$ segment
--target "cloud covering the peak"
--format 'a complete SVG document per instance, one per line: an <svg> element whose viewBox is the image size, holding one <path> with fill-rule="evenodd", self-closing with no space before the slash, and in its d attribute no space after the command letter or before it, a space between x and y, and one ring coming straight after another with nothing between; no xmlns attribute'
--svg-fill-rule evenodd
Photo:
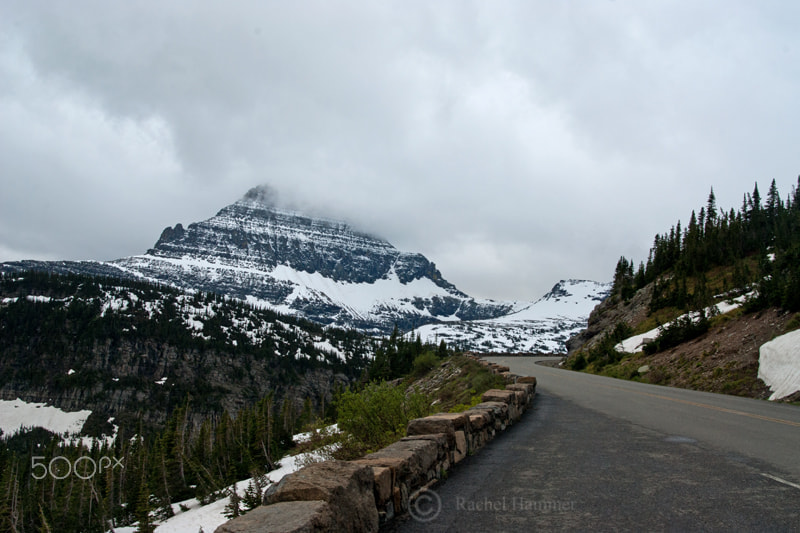
<svg viewBox="0 0 800 533"><path fill-rule="evenodd" d="M703 204L712 185L720 208L738 207L757 180L765 191L773 177L785 198L800 171L797 141L800 125L800 33L800 7L786 2L703 1L694 3L611 1L572 3L514 1L478 2L228 2L178 0L167 2L1 2L0 8L0 261L25 258L106 260L140 253L152 245L164 227L206 219L259 184L268 184L281 201L318 215L346 219L354 228L384 237L400 249L424 253L457 288L477 297L536 300L560 278L609 280L620 254L644 260L653 237Z"/></svg>

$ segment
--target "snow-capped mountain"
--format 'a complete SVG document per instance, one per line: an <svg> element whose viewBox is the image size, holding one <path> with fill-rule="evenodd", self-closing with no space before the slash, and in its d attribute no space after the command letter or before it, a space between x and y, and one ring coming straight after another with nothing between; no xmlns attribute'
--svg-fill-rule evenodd
<svg viewBox="0 0 800 533"><path fill-rule="evenodd" d="M591 291L586 301L594 306L604 293L605 285L562 282L538 302L501 302L471 298L446 281L433 263L420 254L399 251L387 241L355 230L344 222L309 216L280 206L270 188L262 186L250 190L244 197L205 221L166 228L152 249L146 253L109 262L42 262L28 261L0 264L0 271L31 269L142 279L185 289L219 293L289 314L299 315L317 322L379 333L388 333L396 326L405 331L427 325L420 333L459 341L465 348L487 347L521 351L556 349L556 339L562 339L580 323L584 328L590 309L574 303L558 312L544 310L543 303L558 301L557 290ZM451 324L450 330L440 324Z"/></svg>
<svg viewBox="0 0 800 533"><path fill-rule="evenodd" d="M611 284L582 280L562 280L536 302L514 302L511 311L504 316L490 319L426 325L416 329L424 341L445 341L449 344L471 350L486 352L519 352L566 353L565 341L586 327L589 314L610 292Z"/></svg>

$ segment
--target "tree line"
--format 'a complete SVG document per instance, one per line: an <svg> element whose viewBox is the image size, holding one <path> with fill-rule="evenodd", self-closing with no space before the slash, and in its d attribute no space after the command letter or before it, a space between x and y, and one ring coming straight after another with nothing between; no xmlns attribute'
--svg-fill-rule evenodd
<svg viewBox="0 0 800 533"><path fill-rule="evenodd" d="M752 193L745 193L740 209L719 210L712 187L706 203L698 212L692 211L688 224L683 228L680 220L665 233L656 235L646 262L641 261L636 269L633 260L621 257L615 268L613 293L624 300L631 298L638 290L655 281L650 306L651 312L667 307L683 309L700 309L710 304L714 295L709 285L708 273L716 267L727 267L731 273L722 280L722 291L747 288L757 289L756 296L751 299L750 308L777 306L793 311L800 310L800 204L800 177L798 183L783 200L773 179L764 200L756 183Z"/></svg>

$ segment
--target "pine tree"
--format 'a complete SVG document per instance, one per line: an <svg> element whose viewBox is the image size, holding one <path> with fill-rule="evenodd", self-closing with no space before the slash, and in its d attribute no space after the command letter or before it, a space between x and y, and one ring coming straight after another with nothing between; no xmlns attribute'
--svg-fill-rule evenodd
<svg viewBox="0 0 800 533"><path fill-rule="evenodd" d="M709 196L707 202L706 211L707 221L711 226L717 219L718 214L715 195L712 187L710 191Z"/></svg>
<svg viewBox="0 0 800 533"><path fill-rule="evenodd" d="M15 458L9 458L6 462L2 477L0 480L0 498L0 531L7 532L14 532L19 531L22 524L22 511L21 506L18 476L18 464Z"/></svg>
<svg viewBox="0 0 800 533"><path fill-rule="evenodd" d="M241 502L245 509L249 511L261 505L262 504L263 492L267 485L267 480L266 475L263 474L253 473L252 479L250 480L242 498Z"/></svg>
<svg viewBox="0 0 800 533"><path fill-rule="evenodd" d="M776 184L776 182L773 178L768 192L767 199L765 207L768 217L772 219L777 215L780 208L782 208L782 204L778 190Z"/></svg>
<svg viewBox="0 0 800 533"><path fill-rule="evenodd" d="M386 380L390 378L391 372L388 355L383 347L378 347L372 362L369 367L368 373L370 381L375 381Z"/></svg>
<svg viewBox="0 0 800 533"><path fill-rule="evenodd" d="M154 533L155 529L151 516L152 506L150 500L151 493L149 487L146 477L144 475L141 485L137 502L137 510L138 526L134 533Z"/></svg>
<svg viewBox="0 0 800 533"><path fill-rule="evenodd" d="M235 482L230 493L229 503L224 508L223 514L226 518L231 519L238 517L242 514L241 503L241 498L238 494Z"/></svg>
<svg viewBox="0 0 800 533"><path fill-rule="evenodd" d="M447 357L448 353L448 349L445 340L441 340L438 346L437 353L437 357L441 359L443 359Z"/></svg>
<svg viewBox="0 0 800 533"><path fill-rule="evenodd" d="M273 433L274 433L273 400L273 393L270 392L259 404L259 412L257 430L259 451L261 452L261 456L268 470L272 470L276 467L273 460L274 438ZM253 456L259 457L258 451Z"/></svg>
<svg viewBox="0 0 800 533"><path fill-rule="evenodd" d="M752 194L752 198L751 207L753 211L759 211L761 208L761 200L760 195L757 182L754 187L754 190Z"/></svg>

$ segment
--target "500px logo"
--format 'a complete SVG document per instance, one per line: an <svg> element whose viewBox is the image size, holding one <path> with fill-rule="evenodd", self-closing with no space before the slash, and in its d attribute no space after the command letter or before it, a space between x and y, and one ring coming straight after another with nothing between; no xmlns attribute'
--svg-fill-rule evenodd
<svg viewBox="0 0 800 533"><path fill-rule="evenodd" d="M97 461L88 456L81 456L71 462L69 458L62 456L56 456L51 459L48 464L38 461L46 458L43 456L33 456L31 460L31 473L33 478L39 480L44 478L49 474L52 478L60 480L68 477L72 474L81 479L88 480L98 473L102 473L105 470L118 468L124 469L122 461L114 457L103 456ZM80 465L84 465L81 469Z"/></svg>

